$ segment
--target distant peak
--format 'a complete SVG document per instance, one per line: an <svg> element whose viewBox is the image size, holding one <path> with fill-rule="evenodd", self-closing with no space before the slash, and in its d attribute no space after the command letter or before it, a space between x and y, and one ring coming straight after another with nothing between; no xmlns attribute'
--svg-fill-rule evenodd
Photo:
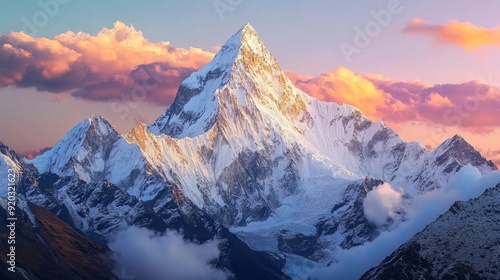
<svg viewBox="0 0 500 280"><path fill-rule="evenodd" d="M99 115L95 114L93 114L89 119L88 117L89 122L92 122L90 123L97 121L104 121L102 120L106 121L107 120L103 117Z"/></svg>
<svg viewBox="0 0 500 280"><path fill-rule="evenodd" d="M466 143L469 144L467 142L461 135L457 134L452 137L448 138L443 144L450 145L454 145L462 143Z"/></svg>
<svg viewBox="0 0 500 280"><path fill-rule="evenodd" d="M109 121L102 116L94 114L92 116L82 123L83 126L88 126L88 129L94 131L99 135L106 135L110 134L114 135L118 135L118 133L114 128L109 122ZM87 133L84 129L83 133Z"/></svg>
<svg viewBox="0 0 500 280"><path fill-rule="evenodd" d="M469 149L474 149L461 135L457 134L447 139L440 145L438 147L436 150L449 150L462 149L460 150Z"/></svg>
<svg viewBox="0 0 500 280"><path fill-rule="evenodd" d="M450 139L456 141L460 141L465 140L460 134L456 134Z"/></svg>

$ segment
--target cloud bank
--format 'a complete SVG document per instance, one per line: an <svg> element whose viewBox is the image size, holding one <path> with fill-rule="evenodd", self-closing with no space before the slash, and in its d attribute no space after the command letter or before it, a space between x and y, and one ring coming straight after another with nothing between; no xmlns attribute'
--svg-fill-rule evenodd
<svg viewBox="0 0 500 280"><path fill-rule="evenodd" d="M142 100L163 104L170 104L174 97L180 82L190 74L211 60L213 53L197 48L177 48L166 42L155 43L146 40L141 32L119 21L110 29L104 28L95 36L86 33L69 31L50 38L33 37L21 32L13 32L0 36L0 88L11 85L19 87L34 87L39 90L56 93L68 91L78 97L100 101L115 100L129 100L140 88Z"/></svg>
<svg viewBox="0 0 500 280"><path fill-rule="evenodd" d="M377 75L359 75L346 68L340 68L329 73L314 77L304 76L294 73L287 73L294 84L303 91L321 100L336 102L340 104L347 103L357 107L373 120L382 119L386 121L397 123L407 121L417 121L448 126L454 126L461 127L475 133L490 132L500 125L500 118L495 117L500 111L500 89L477 81L472 81L459 84L447 84L429 85L419 82L393 81Z"/></svg>
<svg viewBox="0 0 500 280"><path fill-rule="evenodd" d="M477 168L467 165L460 170L452 179L449 185L443 189L428 192L414 198L411 205L405 210L407 214L405 221L401 223L393 230L383 232L373 241L357 247L347 250L341 250L335 251L333 257L339 261L328 267L323 267L311 272L309 276L313 279L358 279L364 272L377 265L387 256L397 249L401 245L438 218L442 213L446 212L453 203L458 200L466 200L477 197L481 194L488 188L493 187L500 182L500 172L496 171L484 176L481 175Z"/></svg>
<svg viewBox="0 0 500 280"><path fill-rule="evenodd" d="M445 25L434 25L427 23L423 20L418 18L413 18L403 30L406 33L423 35L431 37L437 42L441 44L450 44L458 46L466 50L471 51L486 46L491 46L500 48L500 27L488 29L480 26L476 26L469 22L461 22L454 20Z"/></svg>
<svg viewBox="0 0 500 280"><path fill-rule="evenodd" d="M186 280L207 279L212 280L227 279L229 275L225 272L216 269L209 263L219 257L218 241L210 241L200 245L198 244L186 242L179 233L168 231L161 236L146 229L133 226L123 231L118 233L113 240L108 245L115 253L114 258L119 264L116 270L118 274L122 273L128 276L133 276L137 279L148 279L152 280L173 279L182 279Z"/></svg>

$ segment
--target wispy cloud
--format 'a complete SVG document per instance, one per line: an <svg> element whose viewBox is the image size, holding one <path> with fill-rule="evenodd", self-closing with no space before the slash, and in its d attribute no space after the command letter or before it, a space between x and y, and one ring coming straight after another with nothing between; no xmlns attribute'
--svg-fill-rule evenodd
<svg viewBox="0 0 500 280"><path fill-rule="evenodd" d="M168 105L173 99L181 81L191 73L207 63L213 57L213 53L197 48L179 48L172 46L170 42L161 42L157 43L146 40L141 32L136 30L133 26L128 26L121 22L116 22L112 29L104 28L96 36L85 33L68 31L50 38L32 37L21 32L13 32L0 36L0 87L12 85L20 87L34 87L39 90L57 93L64 92L71 92L77 97L95 100L101 100L126 99L137 85L142 86L143 82L155 78L159 82L157 87L148 91L145 100Z"/></svg>
<svg viewBox="0 0 500 280"><path fill-rule="evenodd" d="M474 50L486 46L500 47L500 27L493 28L489 29L475 25L469 22L461 22L454 20L445 25L433 25L428 23L421 19L413 18L404 29L404 32L412 34L419 34L432 37L437 42L443 44L449 44L456 45L467 50Z"/></svg>
<svg viewBox="0 0 500 280"><path fill-rule="evenodd" d="M483 151L483 153L487 158L491 158L497 166L498 167L500 168L500 150L495 150L489 149L485 151Z"/></svg>

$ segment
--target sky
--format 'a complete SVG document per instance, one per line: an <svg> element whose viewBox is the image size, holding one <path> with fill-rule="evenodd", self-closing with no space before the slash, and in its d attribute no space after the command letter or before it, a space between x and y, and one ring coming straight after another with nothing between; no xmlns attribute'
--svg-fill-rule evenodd
<svg viewBox="0 0 500 280"><path fill-rule="evenodd" d="M38 1L2 1L0 7L0 140L20 153L33 155L42 148L53 146L73 126L94 114L106 117L120 133L126 133L138 122L151 123L169 106L182 79L208 62L221 45L245 23L250 23L297 87L320 99L356 105L373 121L381 119L400 134L405 141L419 141L431 149L455 134L460 134L487 157L500 165L500 108L500 20L497 15L500 5L498 1L405 0L307 1L192 0L182 1L117 1L42 0Z"/></svg>

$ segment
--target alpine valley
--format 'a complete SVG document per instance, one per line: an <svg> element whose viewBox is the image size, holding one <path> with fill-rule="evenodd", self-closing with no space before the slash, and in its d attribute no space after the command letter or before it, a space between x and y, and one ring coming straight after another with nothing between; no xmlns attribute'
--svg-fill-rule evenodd
<svg viewBox="0 0 500 280"><path fill-rule="evenodd" d="M138 124L126 135L120 135L105 118L94 116L81 122L53 147L33 160L22 159L0 142L0 183L5 187L8 169L13 168L17 173L18 254L15 274L8 272L3 227L0 259L1 279L101 279L124 278L115 255L109 247L119 233L131 227L145 228L159 236L175 230L189 243L201 245L217 240L219 255L209 264L231 279L305 279L316 270L334 266L339 260L336 253L363 246L376 240L385 233L396 230L410 219L409 212L420 197L446 189L465 167L475 169L480 176L498 176L497 166L487 160L460 136L453 136L431 151L416 142L407 143L381 121L373 123L353 106L320 101L296 88L264 45L253 28L247 23L223 45L212 61L183 81L171 106L152 125ZM448 212L400 247L377 267L367 272L369 266L358 274L367 279L401 279L397 274L405 270L406 279L431 279L446 276L462 279L488 279L499 275L500 231L498 227L498 203L500 196L497 186L473 201L455 203ZM384 211L370 212L368 201L373 193L383 190L396 199L394 204L381 206ZM0 192L0 219L6 218L7 192L3 186ZM465 256L478 248L479 259ZM140 272L131 269L127 273L141 279ZM482 229L466 230L477 221ZM156 275L154 279L171 279L166 275Z"/></svg>

